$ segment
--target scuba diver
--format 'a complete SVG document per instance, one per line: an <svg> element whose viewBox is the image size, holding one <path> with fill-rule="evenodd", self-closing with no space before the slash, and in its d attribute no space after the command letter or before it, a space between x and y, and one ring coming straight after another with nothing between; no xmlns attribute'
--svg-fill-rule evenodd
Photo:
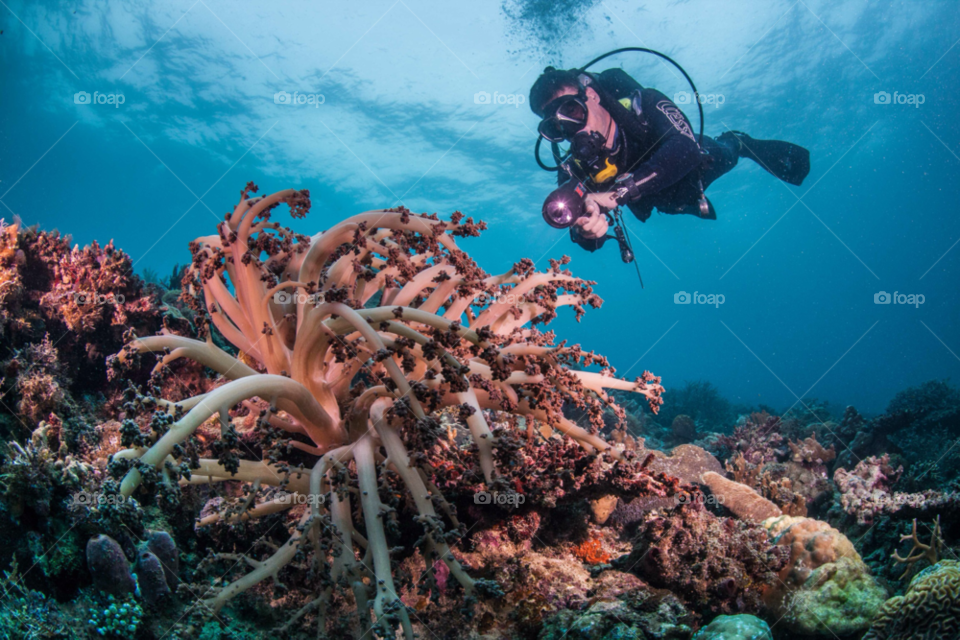
<svg viewBox="0 0 960 640"><path fill-rule="evenodd" d="M683 112L660 91L643 87L619 67L594 74L585 69L598 60L626 49L621 49L604 56L579 69L563 70L547 67L530 90L529 105L542 120L538 128L537 161L545 169L558 171L558 189L548 197L543 213L547 223L557 228L569 227L572 240L591 252L601 248L607 239L618 239L625 263L633 260L632 248L626 251L627 238L620 227L619 208L624 203L642 223L649 218L654 207L661 213L694 215L706 219L716 219L716 212L703 190L734 167L740 158L749 158L780 180L799 186L810 171L809 150L785 141L754 139L740 131L728 131L715 138L703 135L702 104L688 75L700 113L699 140ZM557 167L547 167L540 159L540 142L549 141ZM616 236L606 235L611 222L616 222ZM569 150L561 155L559 142L569 142ZM655 54L682 68L662 53L642 49Z"/></svg>

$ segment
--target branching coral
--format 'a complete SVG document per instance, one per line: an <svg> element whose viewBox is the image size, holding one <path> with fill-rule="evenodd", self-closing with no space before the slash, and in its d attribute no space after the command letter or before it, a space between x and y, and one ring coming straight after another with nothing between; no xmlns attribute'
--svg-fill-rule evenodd
<svg viewBox="0 0 960 640"><path fill-rule="evenodd" d="M433 568L439 559L470 599L494 587L469 576L449 548L463 530L452 507L430 481L421 453L434 446L454 446L434 415L446 407L466 423L482 476L490 490L509 491L496 467L494 451L502 443L491 428L487 412L517 430L567 436L589 452L622 458L622 452L597 435L605 406L614 406L605 388L643 393L654 412L662 401L660 379L646 372L633 381L617 379L604 358L554 340L534 326L551 320L560 306L572 306L579 317L585 305L600 306L590 284L561 269L568 260L552 261L549 272L536 273L530 260L522 260L501 276L487 275L457 246L453 238L475 236L485 226L455 212L450 222L400 209L371 211L354 216L311 238L296 233L269 219L274 208L286 202L294 217L302 217L311 207L307 191L286 190L260 198L251 182L216 234L192 242L193 262L184 279L184 295L241 354L236 358L215 346L209 334L206 342L165 334L132 340L115 361L117 367L151 351L163 355L155 372L162 373L179 358L193 359L220 374L227 382L206 394L174 402L156 399L150 433L127 434L132 447L114 455L114 470L125 474L121 492L129 496L142 484L205 483L228 479L251 483L252 491L240 508L211 518L238 521L289 510L298 500L255 501L261 486L280 486L310 502L287 541L265 560L239 556L253 571L208 594L205 604L214 611L262 580L273 578L304 549L312 548L319 595L307 608L319 611L321 630L327 603L335 587L353 590L363 634L371 627L367 608L373 608L377 633L387 636L398 626L412 638L409 614L397 595L388 540L396 528L397 489L411 498L424 533L416 544ZM239 459L239 439L229 411L255 397L268 404L257 427L274 441L260 460ZM217 414L222 428L216 459L191 455L191 435ZM286 446L317 457L312 471L292 467L279 460ZM563 417L564 402L587 411L591 425L585 429ZM576 362L601 365L601 373L571 369ZM361 528L353 523L354 499L358 497Z"/></svg>
<svg viewBox="0 0 960 640"><path fill-rule="evenodd" d="M902 558L896 551L892 557L897 563L908 565L900 579L905 578L914 568L917 562L924 559L934 566L939 560L939 555L943 542L941 535L939 515L934 522L930 544L921 543L917 535L917 520L913 519L911 534L902 536L900 542L910 540L913 546L907 556Z"/></svg>

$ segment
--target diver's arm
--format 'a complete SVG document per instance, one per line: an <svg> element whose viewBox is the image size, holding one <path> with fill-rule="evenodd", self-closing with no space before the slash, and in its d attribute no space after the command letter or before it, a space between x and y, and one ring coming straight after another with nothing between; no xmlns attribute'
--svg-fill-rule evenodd
<svg viewBox="0 0 960 640"><path fill-rule="evenodd" d="M696 142L689 122L676 105L660 92L652 89L644 89L643 94L643 111L651 127L651 134L654 140L660 140L660 146L650 159L634 169L627 169L632 175L635 188L631 188L627 201L634 201L652 193L656 193L673 185L699 166L701 160L699 147Z"/></svg>

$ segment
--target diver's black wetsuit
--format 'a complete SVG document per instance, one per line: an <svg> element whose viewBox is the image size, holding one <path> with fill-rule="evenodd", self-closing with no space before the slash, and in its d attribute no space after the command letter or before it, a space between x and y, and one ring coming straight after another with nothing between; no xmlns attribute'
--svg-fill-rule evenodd
<svg viewBox="0 0 960 640"><path fill-rule="evenodd" d="M639 187L639 197L626 204L639 220L647 221L654 207L662 213L673 214L685 213L701 216L699 204L703 189L736 166L742 147L736 136L725 134L718 140L704 135L702 154L690 123L676 104L659 91L642 87L621 69L609 69L595 77L605 95L601 99L617 125L616 150L609 160L617 166L617 174L631 173ZM598 193L613 190L613 178L599 184L590 178L587 171L574 160L568 166L590 191ZM605 238L589 239L580 236L578 225L570 230L573 241L591 252L603 246ZM562 184L571 178L561 170L558 183ZM711 203L707 217L715 220L716 214Z"/></svg>

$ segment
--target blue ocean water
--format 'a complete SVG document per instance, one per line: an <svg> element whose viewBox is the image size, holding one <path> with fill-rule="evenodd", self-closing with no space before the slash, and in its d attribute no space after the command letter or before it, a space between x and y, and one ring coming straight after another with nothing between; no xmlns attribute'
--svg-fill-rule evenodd
<svg viewBox="0 0 960 640"><path fill-rule="evenodd" d="M568 312L551 326L558 335L609 356L621 374L657 373L669 391L689 380L709 380L731 401L785 409L810 396L879 413L897 391L933 378L959 377L958 276L960 272L960 123L960 13L955 2L776 1L762 2L504 2L462 3L389 0L360 3L183 1L110 3L103 1L52 2L3 0L0 10L0 137L0 215L72 234L79 244L112 240L132 256L137 270L163 273L188 260L187 242L212 231L249 179L268 192L291 187L311 190L312 214L291 226L310 234L358 211L399 205L447 216L457 208L490 224L483 237L459 243L489 272L503 272L523 256L546 268L550 259L569 254L575 274L595 280L605 305L576 323ZM531 85L545 65L572 67L623 45L657 48L682 64L705 97L706 135L738 128L757 138L783 138L811 149L812 171L802 187L786 186L747 160L708 189L719 219L656 215L644 224L627 220L647 288L641 290L632 266L623 265L613 245L591 255L542 222L539 209L555 178L537 167L532 155L538 121L524 102ZM689 90L680 74L651 56L625 54L607 61L672 97ZM722 306L674 304L679 292L723 295ZM920 304L874 304L879 293L924 297ZM681 104L697 126L695 108Z"/></svg>

